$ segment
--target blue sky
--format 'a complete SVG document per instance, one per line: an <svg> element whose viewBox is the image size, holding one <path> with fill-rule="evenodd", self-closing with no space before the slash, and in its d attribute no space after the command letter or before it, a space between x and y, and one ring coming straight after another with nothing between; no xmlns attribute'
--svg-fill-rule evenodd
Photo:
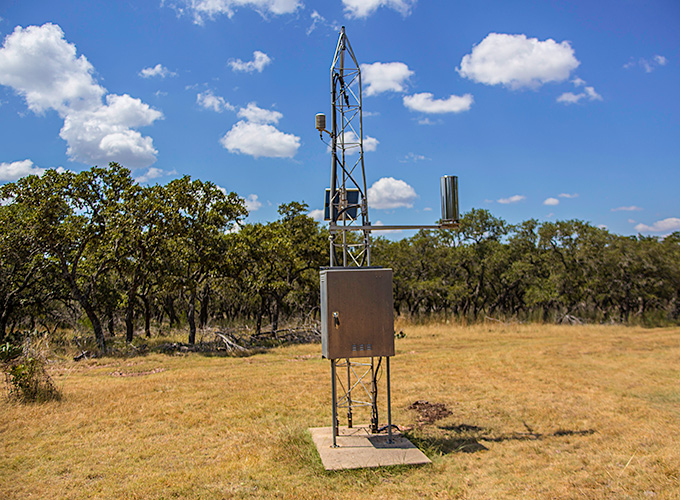
<svg viewBox="0 0 680 500"><path fill-rule="evenodd" d="M304 200L317 215L330 177L330 156L314 127L314 114L330 112L330 67L340 27L344 25L362 69L364 88L364 138L371 221L375 224L430 224L439 218L439 176L458 175L461 211L482 207L512 223L532 218L543 220L582 219L620 234L665 235L680 228L680 4L677 0L521 1L491 0L286 0L42 1L0 2L0 183L53 167L77 171L116 160L131 169L140 182L163 183L183 175L208 180L247 199L251 221L274 220L279 203Z"/></svg>

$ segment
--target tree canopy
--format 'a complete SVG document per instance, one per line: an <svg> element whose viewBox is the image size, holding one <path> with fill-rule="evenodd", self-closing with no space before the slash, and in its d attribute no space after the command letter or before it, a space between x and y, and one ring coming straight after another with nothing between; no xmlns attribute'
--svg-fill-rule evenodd
<svg viewBox="0 0 680 500"><path fill-rule="evenodd" d="M90 330L101 349L106 349L107 338L124 331L127 342L132 340L137 327L150 337L153 324L158 328L187 325L189 343L195 343L197 330L211 324L252 324L258 333L266 322L275 332L284 320L318 315L318 269L328 264L328 230L307 215L308 205L295 201L280 205L278 220L266 223L245 223L245 201L235 193L227 193L212 183L183 177L165 185L139 186L126 168L112 162L107 168L94 167L79 173L50 170L41 176L30 176L0 187L0 227L0 341L37 323L50 327L60 325ZM475 209L463 215L459 228L425 231L397 241L374 237L372 247L373 264L394 268L394 313L412 317L434 315L458 317L473 321L487 316L525 320L557 321L574 316L589 321L639 322L653 324L678 321L680 314L680 231L662 238L616 235L580 220L510 224L485 210Z"/></svg>

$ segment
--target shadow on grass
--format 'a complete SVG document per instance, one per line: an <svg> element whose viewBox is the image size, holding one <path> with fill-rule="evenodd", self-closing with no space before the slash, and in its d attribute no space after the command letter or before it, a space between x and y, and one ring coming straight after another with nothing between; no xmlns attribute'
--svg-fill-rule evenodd
<svg viewBox="0 0 680 500"><path fill-rule="evenodd" d="M439 435L433 435L432 430L426 434L419 431L405 433L405 436L428 456L443 455L454 453L475 453L490 450L483 443L500 443L508 441L535 441L555 437L588 436L596 433L594 429L577 430L560 429L551 433L539 433L532 430L525 424L528 432L518 432L496 435L489 429L478 426L465 424L438 426Z"/></svg>

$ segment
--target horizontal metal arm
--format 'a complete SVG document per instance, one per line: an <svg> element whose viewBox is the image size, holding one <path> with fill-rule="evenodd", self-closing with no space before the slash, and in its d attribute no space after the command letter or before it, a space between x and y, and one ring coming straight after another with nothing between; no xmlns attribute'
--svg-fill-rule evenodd
<svg viewBox="0 0 680 500"><path fill-rule="evenodd" d="M330 225L329 230L332 234L334 232L353 231L370 231L393 230L407 230L430 229L454 229L459 227L459 223L455 222L453 223L448 223L437 225L372 225L350 226Z"/></svg>

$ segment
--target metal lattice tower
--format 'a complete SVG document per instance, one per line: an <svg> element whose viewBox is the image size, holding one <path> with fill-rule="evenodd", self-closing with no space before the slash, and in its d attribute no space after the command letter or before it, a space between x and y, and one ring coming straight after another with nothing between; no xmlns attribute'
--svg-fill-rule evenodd
<svg viewBox="0 0 680 500"><path fill-rule="evenodd" d="M327 193L327 203L330 238L330 268L354 268L371 267L370 232L372 228L369 220L363 142L362 91L361 70L343 27L339 36L331 68L331 131L325 130L325 116L317 114L317 130L330 134L331 162L330 188ZM331 359L333 431L333 445L338 431L338 409L346 409L348 427L352 428L353 410L362 407L371 408L371 432L379 432L378 403L378 380L382 372L383 358L370 357L370 361L366 359L349 358ZM388 429L391 443L391 414L390 401L389 356L385 364L386 369Z"/></svg>
<svg viewBox="0 0 680 500"><path fill-rule="evenodd" d="M331 151L332 157L330 191L330 226L331 232L330 267L370 266L370 231L361 231L361 238L352 237L349 231L334 231L334 226L349 226L353 225L370 226L368 211L367 194L364 161L362 103L362 85L360 68L343 27L340 33L331 69Z"/></svg>

